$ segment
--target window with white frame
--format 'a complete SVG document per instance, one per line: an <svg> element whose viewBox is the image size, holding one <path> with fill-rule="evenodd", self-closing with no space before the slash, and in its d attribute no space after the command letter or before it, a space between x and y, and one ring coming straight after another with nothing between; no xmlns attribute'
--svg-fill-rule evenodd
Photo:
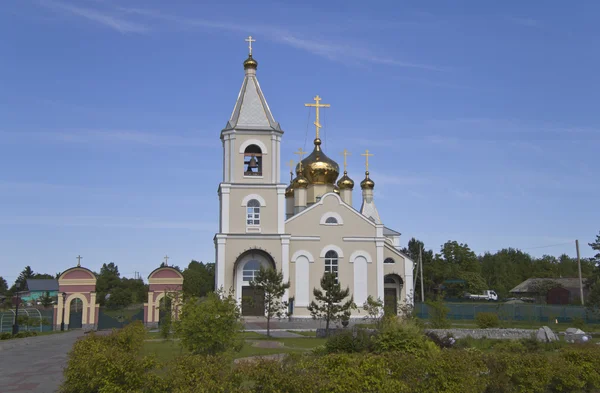
<svg viewBox="0 0 600 393"><path fill-rule="evenodd" d="M328 217L325 222L327 224L338 224L338 220L334 217Z"/></svg>
<svg viewBox="0 0 600 393"><path fill-rule="evenodd" d="M255 260L250 260L244 265L243 272L243 281L245 282L249 282L253 281L258 273L259 273L261 265L259 261Z"/></svg>
<svg viewBox="0 0 600 393"><path fill-rule="evenodd" d="M247 226L259 226L260 224L260 203L257 199L253 199L247 202Z"/></svg>
<svg viewBox="0 0 600 393"><path fill-rule="evenodd" d="M325 272L334 274L336 278L336 283L338 280L338 255L336 251L330 250L325 255Z"/></svg>
<svg viewBox="0 0 600 393"><path fill-rule="evenodd" d="M394 259L388 257L388 259L387 257L384 261L384 264L393 264L395 263Z"/></svg>

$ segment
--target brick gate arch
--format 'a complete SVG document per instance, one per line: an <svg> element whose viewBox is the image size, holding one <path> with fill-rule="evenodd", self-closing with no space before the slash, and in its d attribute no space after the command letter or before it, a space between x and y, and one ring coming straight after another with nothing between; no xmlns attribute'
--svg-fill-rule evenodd
<svg viewBox="0 0 600 393"><path fill-rule="evenodd" d="M161 266L150 273L148 277L149 288L148 295L148 302L144 304L144 320L147 327L152 328L157 327L160 319L160 301L167 295L172 297L172 317L174 320L178 317L184 278L181 272L174 268L166 266Z"/></svg>
<svg viewBox="0 0 600 393"><path fill-rule="evenodd" d="M58 277L59 291L57 305L54 306L54 313L55 329L61 329L64 316L64 328L68 330L71 320L71 309L70 304L75 299L81 300L82 304L82 328L88 330L97 328L96 327L98 317L99 307L96 303L96 284L97 280L95 274L90 270L84 267L78 266L66 270Z"/></svg>

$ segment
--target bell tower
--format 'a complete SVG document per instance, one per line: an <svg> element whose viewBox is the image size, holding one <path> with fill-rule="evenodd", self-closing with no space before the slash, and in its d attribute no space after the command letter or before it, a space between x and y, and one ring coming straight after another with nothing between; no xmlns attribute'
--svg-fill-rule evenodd
<svg viewBox="0 0 600 393"><path fill-rule="evenodd" d="M252 53L252 43L256 41L250 36L247 40L249 53L244 63L244 79L231 116L220 135L223 151L223 176L218 191L220 202L220 218L219 233L215 236L217 273L216 280L217 288L223 286L228 287L223 269L228 269L225 245L229 248L233 241L232 236L240 241L284 234L286 184L280 183L280 147L283 131L271 112L256 76L258 64ZM243 248L248 246L239 245Z"/></svg>

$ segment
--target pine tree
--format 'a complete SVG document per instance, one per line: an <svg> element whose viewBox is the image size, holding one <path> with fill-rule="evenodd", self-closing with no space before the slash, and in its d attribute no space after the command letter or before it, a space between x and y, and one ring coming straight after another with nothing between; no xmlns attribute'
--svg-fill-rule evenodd
<svg viewBox="0 0 600 393"><path fill-rule="evenodd" d="M326 272L320 281L322 289L313 288L313 293L315 300L311 301L308 309L314 319L325 319L326 323L326 335L329 336L329 328L330 322L334 322L341 319L349 318L351 309L356 308L352 297L343 303L344 299L348 297L350 293L349 288L342 290L335 274Z"/></svg>
<svg viewBox="0 0 600 393"><path fill-rule="evenodd" d="M283 281L283 274L271 268L265 269L261 268L254 279L249 285L254 289L259 289L264 292L265 306L265 313L267 320L267 336L270 336L270 320L274 317L281 318L283 315L287 307L287 302L283 302L282 298L285 292L290 286L289 282L285 283Z"/></svg>

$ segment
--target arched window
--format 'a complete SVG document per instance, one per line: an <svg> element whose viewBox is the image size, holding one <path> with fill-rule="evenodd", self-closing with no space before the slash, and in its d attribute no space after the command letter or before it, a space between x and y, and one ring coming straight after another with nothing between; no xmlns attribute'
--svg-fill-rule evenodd
<svg viewBox="0 0 600 393"><path fill-rule="evenodd" d="M247 204L247 225L250 226L256 226L260 225L260 203L259 201L255 199L251 199Z"/></svg>
<svg viewBox="0 0 600 393"><path fill-rule="evenodd" d="M334 217L328 217L325 222L327 224L338 224L338 220Z"/></svg>
<svg viewBox="0 0 600 393"><path fill-rule="evenodd" d="M243 281L249 282L253 281L260 270L261 265L259 261L255 260L250 260L244 265L243 272Z"/></svg>
<svg viewBox="0 0 600 393"><path fill-rule="evenodd" d="M325 255L325 272L334 274L336 278L336 282L337 282L338 276L338 256L337 252L330 250Z"/></svg>
<svg viewBox="0 0 600 393"><path fill-rule="evenodd" d="M390 258L387 258L384 260L384 264L393 264L395 263L394 259Z"/></svg>
<svg viewBox="0 0 600 393"><path fill-rule="evenodd" d="M385 276L384 280L384 284L396 284L396 280L392 277L388 275L389 276Z"/></svg>
<svg viewBox="0 0 600 393"><path fill-rule="evenodd" d="M262 152L259 146L252 144L247 147L244 152L244 176L262 176Z"/></svg>

